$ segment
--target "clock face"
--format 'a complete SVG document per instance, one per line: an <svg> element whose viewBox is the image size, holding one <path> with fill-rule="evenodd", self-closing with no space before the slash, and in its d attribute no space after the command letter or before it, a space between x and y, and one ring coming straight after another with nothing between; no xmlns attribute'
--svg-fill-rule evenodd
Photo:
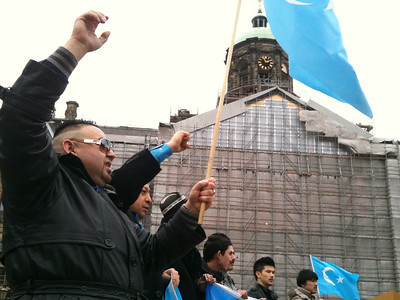
<svg viewBox="0 0 400 300"><path fill-rule="evenodd" d="M271 57L265 55L261 57L260 57L258 61L258 65L261 69L265 70L269 70L273 67L274 63Z"/></svg>

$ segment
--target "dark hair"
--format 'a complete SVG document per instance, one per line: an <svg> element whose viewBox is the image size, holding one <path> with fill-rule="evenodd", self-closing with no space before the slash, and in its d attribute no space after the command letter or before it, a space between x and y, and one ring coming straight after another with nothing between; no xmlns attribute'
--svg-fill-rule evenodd
<svg viewBox="0 0 400 300"><path fill-rule="evenodd" d="M257 260L256 260L253 266L253 273L256 279L257 279L256 272L262 272L265 266L271 266L275 268L275 264L273 259L270 257L263 257Z"/></svg>
<svg viewBox="0 0 400 300"><path fill-rule="evenodd" d="M98 127L94 121L84 120L80 120L74 119L76 120L66 120L55 129L54 136L55 137L67 131L75 129L83 125L89 125L93 126Z"/></svg>
<svg viewBox="0 0 400 300"><path fill-rule="evenodd" d="M316 273L311 270L307 269L304 269L300 271L297 277L297 284L300 288L303 284L305 284L307 280L313 281L317 281L318 279L318 277Z"/></svg>
<svg viewBox="0 0 400 300"><path fill-rule="evenodd" d="M204 245L203 254L203 259L207 262L211 261L216 253L220 250L222 254L225 254L225 252L232 243L228 236L222 233L215 233L211 235L210 235Z"/></svg>

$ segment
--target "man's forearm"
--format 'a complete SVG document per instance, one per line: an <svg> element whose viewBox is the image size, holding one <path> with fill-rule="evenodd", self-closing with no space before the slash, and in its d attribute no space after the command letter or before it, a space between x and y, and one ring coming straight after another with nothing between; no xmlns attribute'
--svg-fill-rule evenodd
<svg viewBox="0 0 400 300"><path fill-rule="evenodd" d="M77 65L78 61L75 57L69 50L64 47L59 47L56 51L45 60L40 62L43 64L49 67L54 71L61 74L66 78L68 79Z"/></svg>

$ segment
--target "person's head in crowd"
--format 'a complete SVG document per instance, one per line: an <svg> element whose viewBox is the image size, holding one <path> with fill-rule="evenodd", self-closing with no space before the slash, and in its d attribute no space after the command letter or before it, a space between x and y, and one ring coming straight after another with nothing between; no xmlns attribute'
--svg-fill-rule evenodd
<svg viewBox="0 0 400 300"><path fill-rule="evenodd" d="M80 158L90 176L97 186L102 187L111 181L111 165L115 155L111 148L111 144L101 129L96 126L94 122L81 120L73 120L65 122L56 129L53 139L53 147L58 154L68 154L70 153Z"/></svg>
<svg viewBox="0 0 400 300"><path fill-rule="evenodd" d="M263 257L255 261L253 268L253 273L257 282L258 283L263 286L268 288L273 285L275 277L275 264L274 260L270 257Z"/></svg>
<svg viewBox="0 0 400 300"><path fill-rule="evenodd" d="M141 191L138 197L135 201L130 207L129 210L137 214L137 216L141 219L147 214L149 210L152 203L152 200L150 194L150 188L148 184L147 184L143 186Z"/></svg>
<svg viewBox="0 0 400 300"><path fill-rule="evenodd" d="M297 277L297 284L298 286L303 288L314 294L318 292L318 282L317 284L318 277L316 273L311 270L307 269L302 269L299 273Z"/></svg>
<svg viewBox="0 0 400 300"><path fill-rule="evenodd" d="M236 258L233 246L231 241L229 237L222 233L215 233L209 236L204 246L203 253L203 259L212 270L217 271L229 271L233 270L234 265Z"/></svg>
<svg viewBox="0 0 400 300"><path fill-rule="evenodd" d="M167 193L161 200L160 203L160 209L163 215L164 219L163 221L168 222L173 216L187 200L187 196L181 195L177 192Z"/></svg>

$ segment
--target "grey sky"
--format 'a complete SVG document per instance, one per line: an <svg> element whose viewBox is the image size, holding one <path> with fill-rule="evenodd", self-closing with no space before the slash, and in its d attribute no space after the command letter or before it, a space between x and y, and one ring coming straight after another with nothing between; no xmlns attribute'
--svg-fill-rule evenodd
<svg viewBox="0 0 400 300"><path fill-rule="evenodd" d="M90 9L102 11L110 17L106 25L100 26L99 31L111 30L110 40L101 50L87 55L70 78L70 84L57 105L56 116L63 116L66 107L65 102L71 100L79 101L78 117L94 120L103 125L124 125L157 128L159 122L168 122L170 113L176 113L179 108L186 108L194 112L202 113L215 108L218 95L221 90L225 71L224 58L231 39L237 2L233 0L173 1L91 0L79 1L22 0L18 1L2 1L0 24L2 40L0 48L0 85L10 86L19 75L28 59L40 60L46 57L69 37L75 17ZM396 0L371 1L353 0L334 0L335 11L339 19L347 52L374 114L374 119L370 120L350 107L310 89L299 83L295 83L295 92L305 101L311 98L353 122L373 124L375 136L400 140L399 95L397 89L400 61L397 57L400 51L397 32L400 3ZM251 28L251 19L257 13L258 0L242 0L237 37Z"/></svg>

